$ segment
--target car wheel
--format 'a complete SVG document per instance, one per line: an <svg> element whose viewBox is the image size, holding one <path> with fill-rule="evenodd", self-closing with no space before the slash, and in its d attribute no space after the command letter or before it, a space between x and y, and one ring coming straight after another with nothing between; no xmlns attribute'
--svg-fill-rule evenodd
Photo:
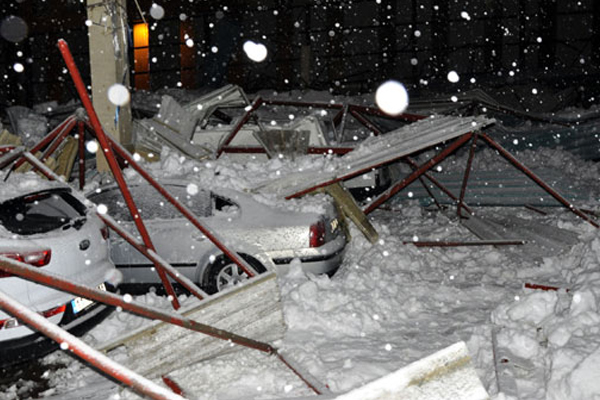
<svg viewBox="0 0 600 400"><path fill-rule="evenodd" d="M213 294L215 293L236 285L248 278L247 274L234 262L224 255L221 255L210 265L205 276L203 286L204 290L209 294ZM241 257L255 269L259 274L265 272L266 268L257 260L247 255L241 255Z"/></svg>

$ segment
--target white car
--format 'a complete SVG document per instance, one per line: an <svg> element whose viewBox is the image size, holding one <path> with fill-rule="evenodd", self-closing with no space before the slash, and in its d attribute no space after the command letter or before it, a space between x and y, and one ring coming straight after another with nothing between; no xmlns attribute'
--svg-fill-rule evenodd
<svg viewBox="0 0 600 400"><path fill-rule="evenodd" d="M108 229L92 210L74 197L68 188L52 187L6 199L0 202L0 256L14 259L85 285L106 289L105 280L114 269L114 264L109 260L108 239ZM74 334L82 334L105 316L112 308L25 280L0 270L0 290ZM0 310L0 366L9 366L49 352L59 347L56 343L27 327L11 316Z"/></svg>
<svg viewBox="0 0 600 400"><path fill-rule="evenodd" d="M227 247L239 254L259 272L264 272L271 261L278 268L286 268L294 259L298 259L305 271L317 274L333 274L341 264L347 240L339 214L331 202L323 201L311 212L283 210L260 203L245 193L227 189L212 190L202 189L189 190L189 183L171 180L161 182L168 192L188 207L209 227L223 238ZM128 185L157 251L160 256L209 293L214 293L245 278L243 272L153 188L147 184ZM111 235L111 258L123 275L123 283L128 284L151 284L161 282L151 262L117 235ZM118 187L113 185L100 188L87 196L94 203L107 205L109 214L130 232L135 232L135 227Z"/></svg>

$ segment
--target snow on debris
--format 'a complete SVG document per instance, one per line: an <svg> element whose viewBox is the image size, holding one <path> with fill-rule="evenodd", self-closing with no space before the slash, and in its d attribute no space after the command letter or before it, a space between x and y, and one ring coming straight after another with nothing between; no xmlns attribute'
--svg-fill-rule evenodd
<svg viewBox="0 0 600 400"><path fill-rule="evenodd" d="M409 201L386 206L369 216L381 235L379 243L371 244L354 228L344 263L333 277L304 274L296 261L286 274L279 277L288 332L278 346L336 393L347 392L458 341L466 341L479 376L487 390L498 400L509 397L498 391L493 355L492 332L497 331L498 344L515 355L515 363L526 360L515 377L520 397L530 399L584 399L600 395L598 364L600 360L600 232L566 211L551 208L543 221L579 234L579 243L563 253L534 261L524 260L516 249L505 247L418 248L403 242L413 240L474 240L456 220L442 213L424 209ZM208 399L302 397L311 393L297 378L271 358L254 351L244 350L197 365L202 372L197 382L185 382L187 386ZM226 158L193 163L167 150L161 154L161 163L148 164L154 176L167 177L175 174L193 177L195 184L209 183L244 190L265 179L303 167L327 165L327 157L293 164L280 159L239 165ZM75 398L67 393L80 393L86 387L103 388L86 394L88 399L135 398L86 367L57 351L43 360L51 388L41 396L51 399ZM587 208L598 208L598 165L580 160L559 149L520 152L519 157L528 166L562 166L564 173L577 185L590 187L591 193ZM96 343L140 326L142 320L122 312L116 312L87 335L84 340ZM475 159L474 168L501 170L507 166L491 151L483 151ZM461 153L443 166L443 171L463 170L466 153ZM32 383L21 382L0 394L2 400L19 399L19 390ZM152 293L135 299L157 306L169 307L167 300ZM523 218L534 218L529 210L496 208L494 212L518 215ZM554 285L560 290L543 291L524 288L526 282ZM279 203L276 199L261 195L261 201ZM125 354L117 352L110 355L123 362ZM22 185L29 185L31 175L25 175ZM127 172L134 180L136 173Z"/></svg>

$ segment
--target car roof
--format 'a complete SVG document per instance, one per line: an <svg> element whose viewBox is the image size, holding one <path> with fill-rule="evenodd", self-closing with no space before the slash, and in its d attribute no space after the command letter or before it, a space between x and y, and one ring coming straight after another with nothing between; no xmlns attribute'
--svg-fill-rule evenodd
<svg viewBox="0 0 600 400"><path fill-rule="evenodd" d="M280 214L285 213L288 217L293 218L293 216L301 216L316 215L323 211L314 205L307 207L296 206L292 205L290 201L286 201L282 204L271 204L259 201L250 193L227 187L212 185L207 186L205 182L194 181L188 177L170 177L168 178L160 178L156 180L162 185L175 185L184 187L190 184L197 184L199 189L208 190L216 194L229 198L238 203L247 211L254 211L258 212L266 210L270 210L270 214ZM111 183L99 186L99 187L86 193L86 197L89 198L99 191L118 189L118 185L114 182ZM126 183L131 186L146 185L150 185L147 181L137 179Z"/></svg>
<svg viewBox="0 0 600 400"><path fill-rule="evenodd" d="M8 173L0 172L0 180L2 180L0 194L0 203L16 197L19 197L31 193L37 192L48 189L59 188L69 188L65 183L56 181L50 181L41 177L37 174L33 172L21 173L12 173L5 182Z"/></svg>

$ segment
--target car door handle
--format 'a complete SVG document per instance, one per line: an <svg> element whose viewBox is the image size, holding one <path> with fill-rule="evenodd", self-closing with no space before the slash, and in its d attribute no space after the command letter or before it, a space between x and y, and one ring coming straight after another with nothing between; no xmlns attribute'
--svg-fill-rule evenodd
<svg viewBox="0 0 600 400"><path fill-rule="evenodd" d="M191 236L192 239L196 241L202 241L206 240L206 236L203 234L199 232L197 233L193 233Z"/></svg>

